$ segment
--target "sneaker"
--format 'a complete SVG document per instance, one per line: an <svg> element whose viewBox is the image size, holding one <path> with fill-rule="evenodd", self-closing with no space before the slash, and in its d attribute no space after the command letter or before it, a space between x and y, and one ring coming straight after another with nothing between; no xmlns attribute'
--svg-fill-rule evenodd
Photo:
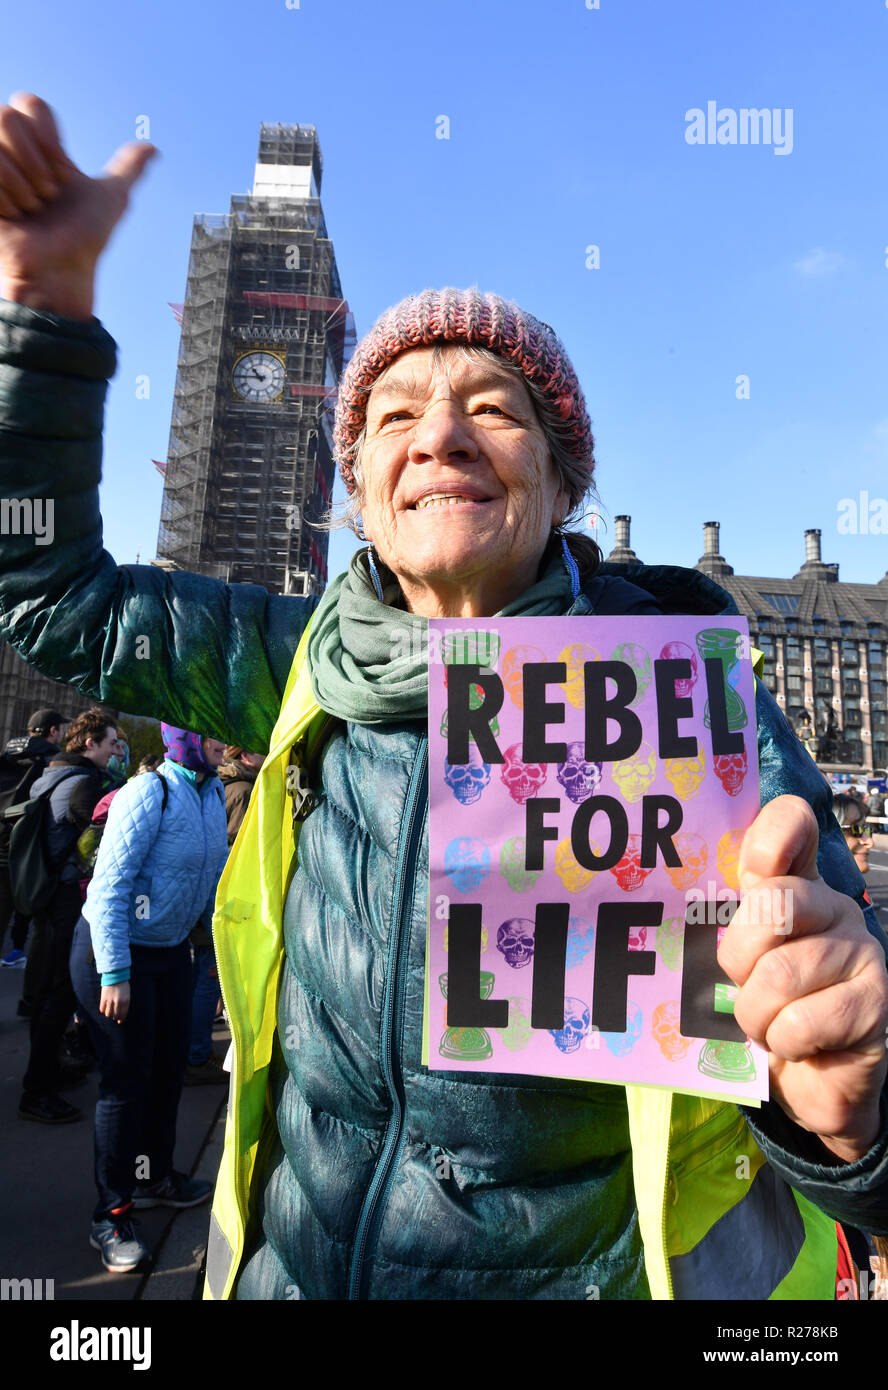
<svg viewBox="0 0 888 1390"><path fill-rule="evenodd" d="M205 1062L199 1065L187 1065L184 1080L184 1085L189 1086L209 1084L221 1084L228 1085L230 1080L230 1074L225 1071L220 1061L215 1055L211 1055Z"/></svg>
<svg viewBox="0 0 888 1390"><path fill-rule="evenodd" d="M22 1118L50 1124L61 1124L75 1122L83 1117L83 1111L54 1094L49 1094L33 1099L27 1099L23 1096L18 1109L18 1114Z"/></svg>
<svg viewBox="0 0 888 1390"><path fill-rule="evenodd" d="M100 1252L103 1265L110 1272L129 1272L137 1269L140 1264L150 1258L148 1249L136 1235L134 1229L135 1222L127 1215L92 1223L89 1244Z"/></svg>
<svg viewBox="0 0 888 1390"><path fill-rule="evenodd" d="M25 969L27 960L25 953L17 948L13 948L7 955L0 960L0 967L14 969Z"/></svg>
<svg viewBox="0 0 888 1390"><path fill-rule="evenodd" d="M162 1206L177 1208L190 1208L202 1204L212 1193L212 1184L204 1180L189 1179L185 1174L172 1170L168 1176L154 1183L136 1183L133 1198L133 1206L138 1209Z"/></svg>

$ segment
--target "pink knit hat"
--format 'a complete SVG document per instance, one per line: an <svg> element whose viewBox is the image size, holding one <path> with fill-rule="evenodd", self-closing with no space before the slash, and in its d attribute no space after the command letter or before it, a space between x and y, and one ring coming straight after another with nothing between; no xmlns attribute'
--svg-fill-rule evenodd
<svg viewBox="0 0 888 1390"><path fill-rule="evenodd" d="M341 381L336 407L334 441L341 474L349 493L354 491L355 483L347 454L365 425L367 401L374 382L399 355L411 349L441 343L461 343L487 348L514 365L542 392L566 427L561 441L591 485L593 470L593 437L582 390L562 343L548 325L493 293L447 288L409 296L383 314L357 346Z"/></svg>

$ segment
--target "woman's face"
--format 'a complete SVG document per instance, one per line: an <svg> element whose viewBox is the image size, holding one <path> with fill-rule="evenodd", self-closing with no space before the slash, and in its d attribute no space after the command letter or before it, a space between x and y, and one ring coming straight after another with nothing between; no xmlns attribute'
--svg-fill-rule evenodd
<svg viewBox="0 0 888 1390"><path fill-rule="evenodd" d="M436 367L433 348L416 349L400 356L375 382L368 401L366 439L361 460L364 490L362 527L382 560L397 575L411 611L431 616L492 614L533 583L552 527L565 517L568 507L527 389L519 378L484 359L468 360L454 347L444 347Z"/></svg>
<svg viewBox="0 0 888 1390"><path fill-rule="evenodd" d="M214 768L219 766L224 758L224 751L226 745L222 742L207 737L202 739L202 748L205 759Z"/></svg>

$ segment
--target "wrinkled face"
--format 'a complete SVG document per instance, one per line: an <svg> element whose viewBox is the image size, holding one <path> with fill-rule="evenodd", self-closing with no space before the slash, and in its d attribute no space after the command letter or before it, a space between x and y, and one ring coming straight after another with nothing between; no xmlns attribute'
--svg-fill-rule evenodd
<svg viewBox="0 0 888 1390"><path fill-rule="evenodd" d="M625 800L633 803L640 800L650 786L656 774L656 755L654 749L643 741L636 753L630 758L613 765L613 778Z"/></svg>
<svg viewBox="0 0 888 1390"><path fill-rule="evenodd" d="M455 584L474 590L493 582L498 594L505 586L516 594L535 580L539 561L553 526L563 519L569 509L529 394L521 379L482 357L467 357L452 344L437 350L427 346L403 353L376 379L367 402L366 437L361 458L364 494L361 510L365 534L401 583L409 604L412 594Z"/></svg>
<svg viewBox="0 0 888 1390"><path fill-rule="evenodd" d="M586 663L600 660L600 655L594 648L580 644L571 644L559 654L559 660L566 664L566 681L561 685L570 704L576 708L585 708L585 684L584 667Z"/></svg>
<svg viewBox="0 0 888 1390"><path fill-rule="evenodd" d="M727 831L719 840L717 847L717 866L728 887L738 891L737 870L744 831L737 829Z"/></svg>
<svg viewBox="0 0 888 1390"><path fill-rule="evenodd" d="M518 804L524 805L529 799L538 795L546 780L547 773L546 766L541 764L526 764L522 761L520 745L516 744L505 750L505 762L501 770L501 778L511 798Z"/></svg>
<svg viewBox="0 0 888 1390"><path fill-rule="evenodd" d="M681 699L690 696L699 674L698 661L696 654L685 644L678 641L667 643L660 652L661 659L676 660L685 660L690 662L691 674L689 678L676 678L674 683L676 695Z"/></svg>
<svg viewBox="0 0 888 1390"><path fill-rule="evenodd" d="M528 965L532 959L534 948L534 922L529 919L510 919L499 926L497 933L497 950L503 954L508 965L517 969Z"/></svg>
<svg viewBox="0 0 888 1390"><path fill-rule="evenodd" d="M702 838L694 833L682 832L674 837L673 843L682 861L681 866L675 868L667 867L667 872L675 888L684 892L695 884L703 872L708 861L708 849Z"/></svg>
<svg viewBox="0 0 888 1390"><path fill-rule="evenodd" d="M669 758L664 761L664 768L667 778L672 784L676 795L682 800L689 800L697 794L705 772L705 757L701 747L698 756L694 758Z"/></svg>
<svg viewBox="0 0 888 1390"><path fill-rule="evenodd" d="M465 764L453 765L445 761L445 780L459 803L463 805L473 804L479 800L483 791L490 781L490 766L483 761L476 745L469 742L469 762Z"/></svg>
<svg viewBox="0 0 888 1390"><path fill-rule="evenodd" d="M739 795L748 767L747 755L745 749L742 753L714 755L713 764L716 775L729 795L734 796Z"/></svg>
<svg viewBox="0 0 888 1390"><path fill-rule="evenodd" d="M584 745L578 741L567 745L567 760L557 766L556 778L564 789L568 798L575 804L579 804L593 795L601 782L602 774L602 762L587 762L584 755Z"/></svg>

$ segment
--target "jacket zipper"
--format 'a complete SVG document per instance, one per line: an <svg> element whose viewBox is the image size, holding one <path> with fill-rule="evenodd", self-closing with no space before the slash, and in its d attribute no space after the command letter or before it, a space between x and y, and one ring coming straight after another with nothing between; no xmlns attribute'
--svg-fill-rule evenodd
<svg viewBox="0 0 888 1390"><path fill-rule="evenodd" d="M675 1181L670 1169L672 1124L671 1111L674 1097L670 1098L670 1116L665 1159L665 1169L664 1190L661 1220L661 1236L663 1256L668 1288L668 1297L670 1301L674 1300L674 1291L668 1254L667 1237L668 1204L671 1194L670 1177Z"/></svg>
<svg viewBox="0 0 888 1390"><path fill-rule="evenodd" d="M399 1052L401 1012L407 951L405 934L406 887L413 879L427 797L427 736L423 735L420 753L415 764L406 800L404 854L399 868L388 954L388 964L381 1044L383 1072L392 1106L384 1144L363 1204L357 1227L349 1278L348 1299L355 1300L365 1297L366 1259L376 1240L383 1212L396 1171L396 1161L404 1142L404 1092Z"/></svg>

